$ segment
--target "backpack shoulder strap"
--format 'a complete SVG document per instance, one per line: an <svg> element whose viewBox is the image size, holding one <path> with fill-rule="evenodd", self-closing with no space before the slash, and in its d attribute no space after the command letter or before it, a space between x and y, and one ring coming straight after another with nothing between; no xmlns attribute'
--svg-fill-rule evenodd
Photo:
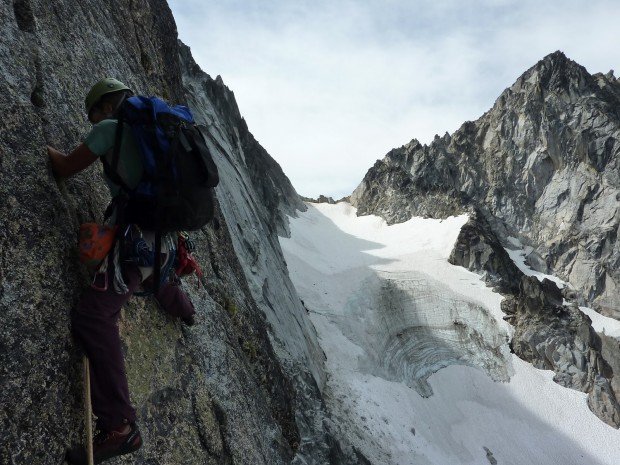
<svg viewBox="0 0 620 465"><path fill-rule="evenodd" d="M160 230L157 230L155 234L154 249L154 254L153 277L153 285L152 290L154 294L157 294L160 288L161 284L161 244L162 234Z"/></svg>
<svg viewBox="0 0 620 465"><path fill-rule="evenodd" d="M118 118L115 134L115 139L111 163L108 162L105 156L100 157L106 176L128 193L133 192L118 173L118 165L120 157L120 147L122 142L122 138L124 123L124 119L121 112Z"/></svg>

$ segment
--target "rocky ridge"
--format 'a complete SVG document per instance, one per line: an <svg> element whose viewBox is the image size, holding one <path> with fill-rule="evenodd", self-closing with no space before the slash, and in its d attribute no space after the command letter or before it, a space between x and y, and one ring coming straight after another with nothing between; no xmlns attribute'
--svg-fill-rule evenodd
<svg viewBox="0 0 620 465"><path fill-rule="evenodd" d="M616 427L620 426L620 408L616 360L620 354L617 341L593 331L588 317L579 310L577 304L590 304L606 315L618 317L620 309L619 292L620 246L617 239L620 222L619 134L620 130L620 82L611 73L592 75L557 51L546 57L525 73L499 97L492 109L475 122L467 122L452 135L437 136L428 147L413 139L408 145L390 151L383 160L377 161L351 196L359 214L378 214L391 223L405 221L415 215L441 218L468 211L471 219L463 228L450 258L450 262L483 274L489 283L507 296L502 308L515 329L511 345L515 353L538 367L555 370L557 383L588 393L588 405L599 418ZM504 246L513 247L508 238L532 247L527 263L538 271L559 276L573 285L562 294L554 283L524 276L507 254Z"/></svg>
<svg viewBox="0 0 620 465"><path fill-rule="evenodd" d="M361 214L378 214L391 223L404 221L414 215L444 217L461 212L470 204L482 210L502 241L511 236L534 248L528 259L532 267L545 273L552 273L569 282L583 294L584 300L609 316L620 317L620 244L617 239L620 217L620 83L611 73L592 75L560 52L555 52L536 64L500 95L492 109L475 121L466 122L452 135L436 136L431 145L422 145L416 140L391 151L371 168L350 198Z"/></svg>
<svg viewBox="0 0 620 465"><path fill-rule="evenodd" d="M335 204L341 200L338 201L334 200L331 196L327 196L320 194L316 199L302 196L301 199L305 202L318 203L322 203Z"/></svg>

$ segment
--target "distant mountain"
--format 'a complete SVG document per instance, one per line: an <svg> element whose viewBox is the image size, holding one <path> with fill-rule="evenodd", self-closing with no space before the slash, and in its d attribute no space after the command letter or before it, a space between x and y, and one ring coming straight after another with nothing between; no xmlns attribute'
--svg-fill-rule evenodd
<svg viewBox="0 0 620 465"><path fill-rule="evenodd" d="M526 72L498 98L493 107L476 121L464 123L453 135L436 136L431 145L422 145L415 139L403 146L392 150L372 167L351 196L351 202L358 207L358 214L378 214L391 223L402 222L413 216L446 217L472 206L480 210L502 242L511 236L532 247L527 262L537 270L558 275L576 287L583 300L605 315L620 318L620 244L618 240L620 221L620 83L612 73L590 75L587 70L558 51L547 56Z"/></svg>
<svg viewBox="0 0 620 465"><path fill-rule="evenodd" d="M518 356L540 368L554 370L557 383L588 393L588 405L602 420L616 427L620 426L620 377L615 375L620 369L620 344L617 339L594 332L589 318L578 307L588 304L604 315L620 319L620 244L618 237L620 222L620 82L612 73L590 75L587 70L558 51L541 60L501 94L491 109L476 121L464 123L453 135L436 136L431 145L422 145L416 140L391 151L371 168L351 196L351 201L358 209L358 215L376 214L395 224L416 216L443 218L467 211L471 220L462 229L450 259L452 263L484 274L489 282L507 297L502 306L506 319L515 327L510 347ZM561 290L551 281L527 277L515 265L504 248L523 248L528 265L540 272L560 277L575 287Z"/></svg>

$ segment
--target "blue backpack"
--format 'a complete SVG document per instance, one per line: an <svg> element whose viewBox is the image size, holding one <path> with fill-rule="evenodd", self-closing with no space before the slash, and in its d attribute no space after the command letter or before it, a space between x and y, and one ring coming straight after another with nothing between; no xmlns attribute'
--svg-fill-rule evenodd
<svg viewBox="0 0 620 465"><path fill-rule="evenodd" d="M170 106L157 97L132 96L126 99L117 112L118 121L111 164L101 157L106 175L121 188L121 193L114 201L118 224L136 224L144 229L163 233L183 230L188 231L200 229L213 218L214 210L213 188L220 182L217 168L189 109L184 106ZM144 169L141 180L135 188L128 187L117 172L123 128L125 121L131 127L132 133L140 150Z"/></svg>

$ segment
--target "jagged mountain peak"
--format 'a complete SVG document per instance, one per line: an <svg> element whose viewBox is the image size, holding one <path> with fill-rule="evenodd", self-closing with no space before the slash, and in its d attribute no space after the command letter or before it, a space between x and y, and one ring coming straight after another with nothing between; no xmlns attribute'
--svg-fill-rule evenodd
<svg viewBox="0 0 620 465"><path fill-rule="evenodd" d="M566 54L560 50L557 50L551 53L550 53L537 62L534 68L537 68L545 66L557 67L560 66L575 66L581 68L583 67L577 63L566 56Z"/></svg>
<svg viewBox="0 0 620 465"><path fill-rule="evenodd" d="M413 216L445 217L459 213L471 205L484 209L494 220L494 226L506 236L518 237L537 251L530 259L540 271L557 273L583 290L588 302L601 307L607 313L620 315L620 301L616 290L620 283L620 249L616 240L620 214L618 203L620 196L620 83L611 73L591 75L585 68L558 51L545 57L528 70L498 98L494 106L477 120L466 122L449 137L437 138L427 146L410 143L394 150L370 169L350 198L360 214L378 214L391 223L406 221Z"/></svg>
<svg viewBox="0 0 620 465"><path fill-rule="evenodd" d="M569 58L560 50L549 54L540 60L533 66L522 74L511 87L504 92L503 97L508 93L528 93L537 98L542 94L548 93L567 94L574 97L588 93L592 93L595 89L595 81L586 68Z"/></svg>
<svg viewBox="0 0 620 465"><path fill-rule="evenodd" d="M590 76L586 68L568 57L562 51L555 51L541 59L529 70L524 73L526 75L530 74L534 71L540 72L541 84L548 84L550 79L554 76L564 77L568 79L576 77L586 76Z"/></svg>
<svg viewBox="0 0 620 465"><path fill-rule="evenodd" d="M403 145L388 152L384 158L385 162L400 165L409 169L412 165L412 154L421 151L443 150L452 144L462 152L476 142L481 126L488 124L503 124L510 125L515 117L529 120L530 125L540 127L542 115L552 116L568 111L577 104L588 105L592 104L609 115L620 117L620 80L615 78L612 71L606 74L591 75L583 66L566 56L564 52L558 50L545 56L520 76L513 85L505 89L496 101L491 109L475 121L465 121L454 134L435 135L430 144L422 144L415 138Z"/></svg>

